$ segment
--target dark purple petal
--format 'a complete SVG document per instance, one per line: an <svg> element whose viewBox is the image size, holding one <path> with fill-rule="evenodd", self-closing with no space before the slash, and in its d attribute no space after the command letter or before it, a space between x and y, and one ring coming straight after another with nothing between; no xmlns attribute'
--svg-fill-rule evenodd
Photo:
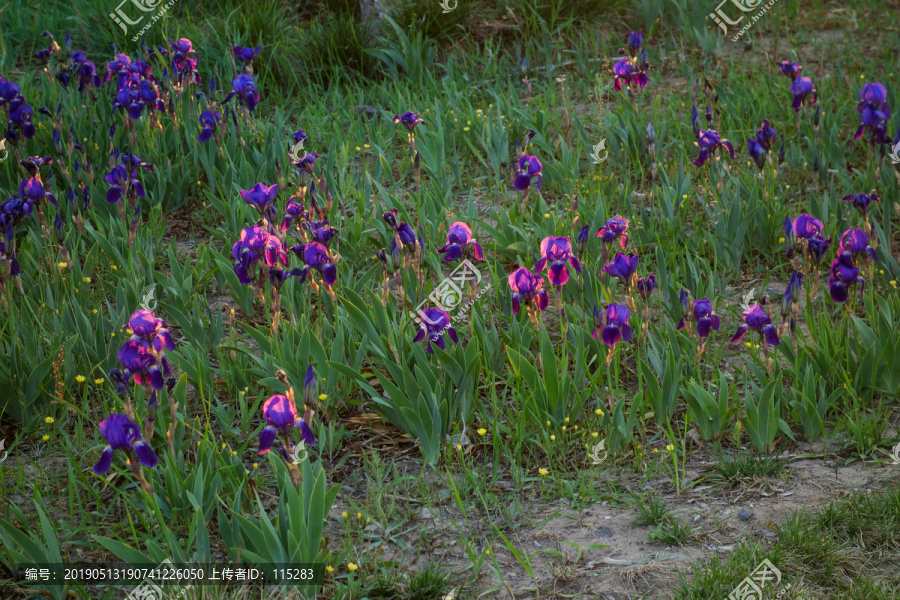
<svg viewBox="0 0 900 600"><path fill-rule="evenodd" d="M158 464L158 459L149 444L145 441L140 441L132 447L140 463L145 467L152 468Z"/></svg>
<svg viewBox="0 0 900 600"><path fill-rule="evenodd" d="M102 475L108 472L111 466L113 454L113 448L108 444L104 449L97 463L93 467L93 472L99 475Z"/></svg>
<svg viewBox="0 0 900 600"><path fill-rule="evenodd" d="M730 338L730 342L735 343L740 342L749 329L749 326L745 324L740 326L734 335Z"/></svg>
<svg viewBox="0 0 900 600"><path fill-rule="evenodd" d="M262 431L260 435L258 455L264 455L269 452L276 438L277 433L277 429L271 426L267 426Z"/></svg>

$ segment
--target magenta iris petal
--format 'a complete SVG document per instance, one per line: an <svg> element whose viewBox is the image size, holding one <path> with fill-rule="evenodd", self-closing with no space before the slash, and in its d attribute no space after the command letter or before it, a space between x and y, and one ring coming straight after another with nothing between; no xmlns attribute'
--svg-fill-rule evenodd
<svg viewBox="0 0 900 600"><path fill-rule="evenodd" d="M548 276L550 283L560 286L568 282L569 278L568 270L565 263L558 263L558 262L551 265Z"/></svg>

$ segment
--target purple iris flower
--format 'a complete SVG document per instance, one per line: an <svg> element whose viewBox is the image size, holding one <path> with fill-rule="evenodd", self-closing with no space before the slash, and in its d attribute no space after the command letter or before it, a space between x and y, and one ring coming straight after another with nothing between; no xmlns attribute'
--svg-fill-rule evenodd
<svg viewBox="0 0 900 600"><path fill-rule="evenodd" d="M421 247L422 246L421 237L417 238L416 234L412 227L406 222L400 222L397 226L395 230L400 240L401 246L413 248L418 238Z"/></svg>
<svg viewBox="0 0 900 600"><path fill-rule="evenodd" d="M791 304L795 302L799 302L800 291L802 288L803 275L798 271L793 271L790 279L782 298L782 308L781 310L783 319L787 318L791 311ZM791 324L795 320L791 316Z"/></svg>
<svg viewBox="0 0 900 600"><path fill-rule="evenodd" d="M624 250L627 244L628 238L627 232L628 228L628 221L624 217L618 216L614 216L606 221L605 225L598 231L597 236L601 238L604 243L609 244L618 238L621 248Z"/></svg>
<svg viewBox="0 0 900 600"><path fill-rule="evenodd" d="M605 309L605 315L594 306L594 315L595 325L599 323L602 328L602 333L598 334L598 327L595 327L591 334L594 339L602 339L603 343L609 346L614 346L620 341L630 341L631 333L631 328L627 321L630 319L630 311L625 305L609 304Z"/></svg>
<svg viewBox="0 0 900 600"><path fill-rule="evenodd" d="M701 124L696 106L695 104L692 108L692 112L691 119L692 127L695 137L699 138L701 129Z"/></svg>
<svg viewBox="0 0 900 600"><path fill-rule="evenodd" d="M159 352L165 349L174 350L175 346L164 320L157 318L152 311L145 309L139 309L134 312L129 319L128 326L136 337L144 340L152 344L155 351Z"/></svg>
<svg viewBox="0 0 900 600"><path fill-rule="evenodd" d="M796 245L797 239L802 239L809 240L821 234L824 228L822 221L808 214L802 214L792 221L786 216L784 228L786 241L789 248L793 248Z"/></svg>
<svg viewBox="0 0 900 600"><path fill-rule="evenodd" d="M792 110L799 111L804 104L815 105L817 101L818 96L813 83L809 77L798 77L790 84L790 90L793 96L792 105ZM807 103L805 99L810 98Z"/></svg>
<svg viewBox="0 0 900 600"><path fill-rule="evenodd" d="M299 128L297 131L293 132L291 137L295 143L299 143L302 141L310 139L305 133L303 129Z"/></svg>
<svg viewBox="0 0 900 600"><path fill-rule="evenodd" d="M759 140L758 138L747 139L747 146L748 152L760 171L763 169L766 163L767 155L766 149Z"/></svg>
<svg viewBox="0 0 900 600"><path fill-rule="evenodd" d="M233 91L225 98L224 102L228 101L236 95L240 97L251 113L260 100L260 95L256 88L254 81L253 76L249 74L240 74L233 81Z"/></svg>
<svg viewBox="0 0 900 600"><path fill-rule="evenodd" d="M807 247L810 257L814 263L819 263L830 248L831 242L831 237L826 238L821 235L820 235L807 239Z"/></svg>
<svg viewBox="0 0 900 600"><path fill-rule="evenodd" d="M747 144L748 152L760 171L764 168L767 159L768 153L777 135L776 131L770 124L769 120L765 118L757 132L756 137L748 140Z"/></svg>
<svg viewBox="0 0 900 600"><path fill-rule="evenodd" d="M602 270L609 275L619 279L627 286L631 285L635 276L639 259L639 255L635 254L628 256L621 252L618 252L612 261L608 264L603 266Z"/></svg>
<svg viewBox="0 0 900 600"><path fill-rule="evenodd" d="M315 399L315 394L316 380L313 366L310 362L304 379L303 386L303 396L304 404L310 406L314 405Z"/></svg>
<svg viewBox="0 0 900 600"><path fill-rule="evenodd" d="M193 51L192 43L189 39L185 38L180 38L178 41L169 40L171 46L175 51L180 53L185 54L189 53Z"/></svg>
<svg viewBox="0 0 900 600"><path fill-rule="evenodd" d="M26 199L31 202L37 202L42 199L46 199L51 202L54 206L58 206L55 198L51 193L46 191L40 178L36 176L20 180L18 191L21 198Z"/></svg>
<svg viewBox="0 0 900 600"><path fill-rule="evenodd" d="M217 127L221 120L222 114L218 111L205 111L200 115L199 120L202 128L198 138L198 141L202 143L209 141L217 129Z"/></svg>
<svg viewBox="0 0 900 600"><path fill-rule="evenodd" d="M32 214L35 201L27 197L17 197L15 196L0 203L0 234L5 235L7 242L11 242L13 237L13 227Z"/></svg>
<svg viewBox="0 0 900 600"><path fill-rule="evenodd" d="M421 326L417 334L413 340L413 343L421 342L427 338L425 346L427 353L433 354L432 343L442 350L446 349L443 334L446 331L452 342L456 343L460 342L456 330L452 327L449 314L444 310L436 307L423 309L419 314L421 321Z"/></svg>
<svg viewBox="0 0 900 600"><path fill-rule="evenodd" d="M186 77L195 83L200 83L199 77L196 74L197 56L193 49L191 41L186 38L182 38L177 41L169 40L170 45L173 49L172 58L172 65L173 69L178 75L179 83Z"/></svg>
<svg viewBox="0 0 900 600"><path fill-rule="evenodd" d="M724 147L728 152L731 158L734 159L735 153L731 142L726 139L721 139L719 133L714 130L701 130L697 144L701 148L700 153L694 163L696 166L703 166L707 159L714 155L717 150Z"/></svg>
<svg viewBox="0 0 900 600"><path fill-rule="evenodd" d="M330 246L331 241L339 234L338 230L329 224L327 220L323 221L310 223L304 223L304 227L309 231L313 240L325 246L326 248Z"/></svg>
<svg viewBox="0 0 900 600"><path fill-rule="evenodd" d="M107 473L111 466L114 450L123 450L131 460L135 455L137 459L144 467L153 468L158 464L158 459L149 444L141 438L141 432L139 426L130 420L126 414L111 413L107 418L100 422L99 429L107 444L102 453L100 458L93 468L93 472L99 475Z"/></svg>
<svg viewBox="0 0 900 600"><path fill-rule="evenodd" d="M27 139L33 138L36 134L36 130L33 124L33 109L27 104L21 95L8 102L8 130L6 136L8 140L15 141L19 135L16 129L20 131L22 136Z"/></svg>
<svg viewBox="0 0 900 600"><path fill-rule="evenodd" d="M627 37L627 42L628 48L632 56L636 55L638 51L642 45L643 36L642 31L631 31Z"/></svg>
<svg viewBox="0 0 900 600"><path fill-rule="evenodd" d="M774 346L779 345L780 341L775 326L771 324L771 319L759 304L754 304L744 312L743 317L745 324L740 326L736 332L729 340L734 343L740 342L746 333L752 329L764 337L767 344Z"/></svg>
<svg viewBox="0 0 900 600"><path fill-rule="evenodd" d="M315 160L320 156L315 152L311 153L306 153L295 165L301 172L305 172L309 174L314 174Z"/></svg>
<svg viewBox="0 0 900 600"><path fill-rule="evenodd" d="M413 131L416 125L426 122L417 114L410 111L406 111L401 114L397 115L393 118L394 123L398 123L402 124L411 132Z"/></svg>
<svg viewBox="0 0 900 600"><path fill-rule="evenodd" d="M863 216L865 217L871 203L881 201L877 194L873 193L871 194L854 194L845 196L841 199L847 202L851 202L852 206Z"/></svg>
<svg viewBox="0 0 900 600"><path fill-rule="evenodd" d="M768 151L770 150L777 136L777 132L771 125L768 119L763 119L760 127L757 132L756 138L763 147Z"/></svg>
<svg viewBox="0 0 900 600"><path fill-rule="evenodd" d="M308 216L308 212L303 204L296 201L299 197L294 194L289 200L285 207L285 216L279 229L283 232L288 230L292 221L296 219L302 219Z"/></svg>
<svg viewBox="0 0 900 600"><path fill-rule="evenodd" d="M164 382L163 377L171 374L168 362L162 351L157 351L155 347L155 340L153 344L142 337L133 336L118 350L117 357L119 361L125 368L128 375L133 375L135 383L157 391L163 389Z"/></svg>
<svg viewBox="0 0 900 600"><path fill-rule="evenodd" d="M542 311L546 309L549 302L549 298L546 292L542 290L544 279L525 267L520 267L508 276L508 284L513 292L512 299L513 314L518 314L520 307L520 302L530 302L538 311Z"/></svg>
<svg viewBox="0 0 900 600"><path fill-rule="evenodd" d="M548 277L551 284L561 286L568 282L570 276L567 265L572 265L576 272L581 273L582 269L578 259L574 256L569 237L558 237L548 236L542 240L540 247L542 258L535 264L534 273L541 273L550 263Z"/></svg>
<svg viewBox="0 0 900 600"><path fill-rule="evenodd" d="M303 418L298 418L298 412L293 400L285 395L276 394L267 399L263 405L263 415L268 425L262 430L260 437L258 455L265 455L270 451L279 433L286 434L294 427L300 430L302 441L309 445L315 445L316 441L307 420L311 418L312 412L307 410Z"/></svg>
<svg viewBox="0 0 900 600"><path fill-rule="evenodd" d="M856 108L860 113L861 123L853 139L858 140L862 137L864 130L868 128L871 133L871 139L876 143L880 144L890 142L890 138L885 136L888 121L891 117L889 104L886 102L887 92L883 84L876 82L864 85L860 93L861 101Z"/></svg>
<svg viewBox="0 0 900 600"><path fill-rule="evenodd" d="M622 58L613 65L613 72L615 76L613 90L618 91L622 90L623 84L629 86L633 84L640 88L648 86L649 79L646 73L640 70L636 72L631 62L628 58Z"/></svg>
<svg viewBox="0 0 900 600"><path fill-rule="evenodd" d="M644 300L649 299L656 286L655 273L651 272L647 277L638 278L636 286L640 295Z"/></svg>
<svg viewBox="0 0 900 600"><path fill-rule="evenodd" d="M541 188L542 182L542 164L535 156L527 155L522 155L518 161L518 170L512 180L515 188L520 191L525 191L534 183L537 188Z"/></svg>
<svg viewBox="0 0 900 600"><path fill-rule="evenodd" d="M245 203L257 209L261 216L265 216L276 197L279 185L275 184L271 186L267 186L262 183L258 183L249 190L240 190L240 194Z"/></svg>
<svg viewBox="0 0 900 600"><path fill-rule="evenodd" d="M585 225L579 229L576 235L576 241L578 245L579 249L579 253L583 253L590 236L590 225Z"/></svg>
<svg viewBox="0 0 900 600"><path fill-rule="evenodd" d="M778 63L781 71L783 74L789 77L793 80L796 80L803 68L798 64L786 60Z"/></svg>
<svg viewBox="0 0 900 600"><path fill-rule="evenodd" d="M234 46L233 49L238 60L245 62L251 62L259 53L261 49L261 45L258 45L254 48L248 47Z"/></svg>
<svg viewBox="0 0 900 600"><path fill-rule="evenodd" d="M242 229L239 241L235 243L232 249L232 254L237 263L234 268L241 284L248 285L252 282L256 264L262 260L267 266L272 267L280 263L286 266L288 262L281 243L279 239L257 226Z"/></svg>
<svg viewBox="0 0 900 600"><path fill-rule="evenodd" d="M85 61L80 64L75 72L78 83L78 91L82 93L89 84L96 88L100 87L102 83L96 71L96 67L94 63L90 61Z"/></svg>
<svg viewBox="0 0 900 600"><path fill-rule="evenodd" d="M869 237L862 229L856 228L851 228L846 231L840 239L838 251L839 255L845 252L849 252L854 257L860 254L868 253L872 259L878 262L874 249L869 244Z"/></svg>
<svg viewBox="0 0 900 600"><path fill-rule="evenodd" d="M115 167L111 172L104 176L105 181L111 185L107 193L106 198L107 202L111 203L115 203L122 199L124 185L128 184L129 189L141 198L145 198L145 191L142 182L137 179L137 174L136 170L128 171L124 165L120 164Z"/></svg>
<svg viewBox="0 0 900 600"><path fill-rule="evenodd" d="M313 241L308 244L298 246L293 249L295 253L299 254L300 247L302 247L302 260L308 265L303 269L306 274L310 269L314 269L320 272L326 285L330 287L336 282L337 273L336 266L332 261L326 246L321 243Z"/></svg>
<svg viewBox="0 0 900 600"><path fill-rule="evenodd" d="M478 242L474 240L471 228L466 224L462 222L455 222L450 225L447 237L447 243L437 251L444 254L443 261L452 261L461 258L468 258L468 252L471 247L473 255L476 260L483 260L483 255L481 246Z"/></svg>
<svg viewBox="0 0 900 600"><path fill-rule="evenodd" d="M837 303L843 303L847 301L848 297L848 287L859 283L861 296L865 283L862 277L859 276L859 269L854 266L851 253L848 251L841 251L837 257L833 260L830 270L830 295L833 301Z"/></svg>
<svg viewBox="0 0 900 600"><path fill-rule="evenodd" d="M704 338L709 336L711 330L718 331L720 327L720 322L719 318L712 310L711 300L708 298L693 300L693 319L696 323L696 332L699 337ZM677 330L683 330L685 326L685 320L683 317L677 325Z"/></svg>
<svg viewBox="0 0 900 600"><path fill-rule="evenodd" d="M110 81L114 73L117 74L117 84L120 88L128 74L128 70L131 60L126 54L118 53L113 61L107 62L107 72L104 79L104 83Z"/></svg>

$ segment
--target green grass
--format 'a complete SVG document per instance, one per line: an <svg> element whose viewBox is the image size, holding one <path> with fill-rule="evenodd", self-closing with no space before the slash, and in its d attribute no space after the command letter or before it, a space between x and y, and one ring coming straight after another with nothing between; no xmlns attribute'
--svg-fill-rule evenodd
<svg viewBox="0 0 900 600"><path fill-rule="evenodd" d="M721 455L717 458L716 463L713 468L715 472L711 479L728 487L733 487L744 480L764 479L781 475L785 470L787 462L773 456L757 456L740 452L729 456Z"/></svg>
<svg viewBox="0 0 900 600"><path fill-rule="evenodd" d="M674 591L674 599L684 600L726 596L766 558L782 573L781 587L791 583L791 597L817 598L869 598L876 600L897 598L899 582L897 577L896 560L900 490L894 488L871 494L855 494L850 498L831 502L828 506L806 515L798 513L787 518L784 523L776 528L777 538L772 545L764 545L753 542L740 544L724 559L711 561L694 569L691 578L685 578ZM775 585L768 593L776 593Z"/></svg>

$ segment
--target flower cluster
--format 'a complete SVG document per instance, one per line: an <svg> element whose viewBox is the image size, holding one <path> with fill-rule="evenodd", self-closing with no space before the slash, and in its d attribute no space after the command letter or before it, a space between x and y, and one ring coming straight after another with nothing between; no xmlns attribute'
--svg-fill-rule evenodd
<svg viewBox="0 0 900 600"><path fill-rule="evenodd" d="M27 139L33 138L37 132L33 123L33 111L24 98L18 85L0 76L0 104L4 109L7 116L8 127L4 136L6 140L15 145L21 136Z"/></svg>
<svg viewBox="0 0 900 600"><path fill-rule="evenodd" d="M133 378L134 383L143 387L149 399L148 404L152 407L156 405L158 391L162 390L165 384L164 378L172 374L164 351L175 349L175 345L163 320L157 318L151 310L139 309L132 314L127 324L132 333L131 338L119 349L117 357L124 370L115 370L110 377L119 384L118 394L126 390L122 384Z"/></svg>
<svg viewBox="0 0 900 600"><path fill-rule="evenodd" d="M627 35L627 51L630 56L621 58L613 65L614 81L613 90L619 92L623 87L623 83L631 92L635 89L641 89L647 86L649 81L647 73L650 67L646 60L646 50L643 46L643 35L641 31L632 31ZM624 54L626 49L620 49L620 54Z"/></svg>
<svg viewBox="0 0 900 600"><path fill-rule="evenodd" d="M114 60L107 63L107 70L105 82L115 78L117 89L113 103L113 109L126 113L131 120L139 120L145 111L155 120L157 111L165 113L166 107L165 102L161 96L159 83L152 73L152 66L145 61L131 61L127 55L119 53Z"/></svg>
<svg viewBox="0 0 900 600"><path fill-rule="evenodd" d="M875 82L864 85L860 94L861 101L857 106L861 122L856 132L854 139L859 141L867 128L870 133L870 139L873 144L889 144L893 141L886 135L890 113L890 107L887 101L887 90L881 83Z"/></svg>
<svg viewBox="0 0 900 600"><path fill-rule="evenodd" d="M117 204L120 217L127 222L130 214L131 220L128 227L129 231L129 247L133 242L140 216L141 207L138 198L145 198L146 193L142 182L139 178L139 168L154 173L155 166L130 153L120 153L117 148L113 156L115 162L112 170L103 178L110 186L106 196L106 202L113 204ZM127 212L125 205L127 201Z"/></svg>
<svg viewBox="0 0 900 600"><path fill-rule="evenodd" d="M755 138L748 138L747 143L748 153L755 163L760 171L762 171L767 161L772 146L777 135L776 131L771 125L768 119L764 119L757 133Z"/></svg>
<svg viewBox="0 0 900 600"><path fill-rule="evenodd" d="M794 111L798 111L804 106L810 106L815 105L818 99L818 94L812 81L809 77L800 76L802 68L799 64L788 61L782 61L779 65L781 72L791 79L790 90L792 97L792 103L791 107Z"/></svg>

